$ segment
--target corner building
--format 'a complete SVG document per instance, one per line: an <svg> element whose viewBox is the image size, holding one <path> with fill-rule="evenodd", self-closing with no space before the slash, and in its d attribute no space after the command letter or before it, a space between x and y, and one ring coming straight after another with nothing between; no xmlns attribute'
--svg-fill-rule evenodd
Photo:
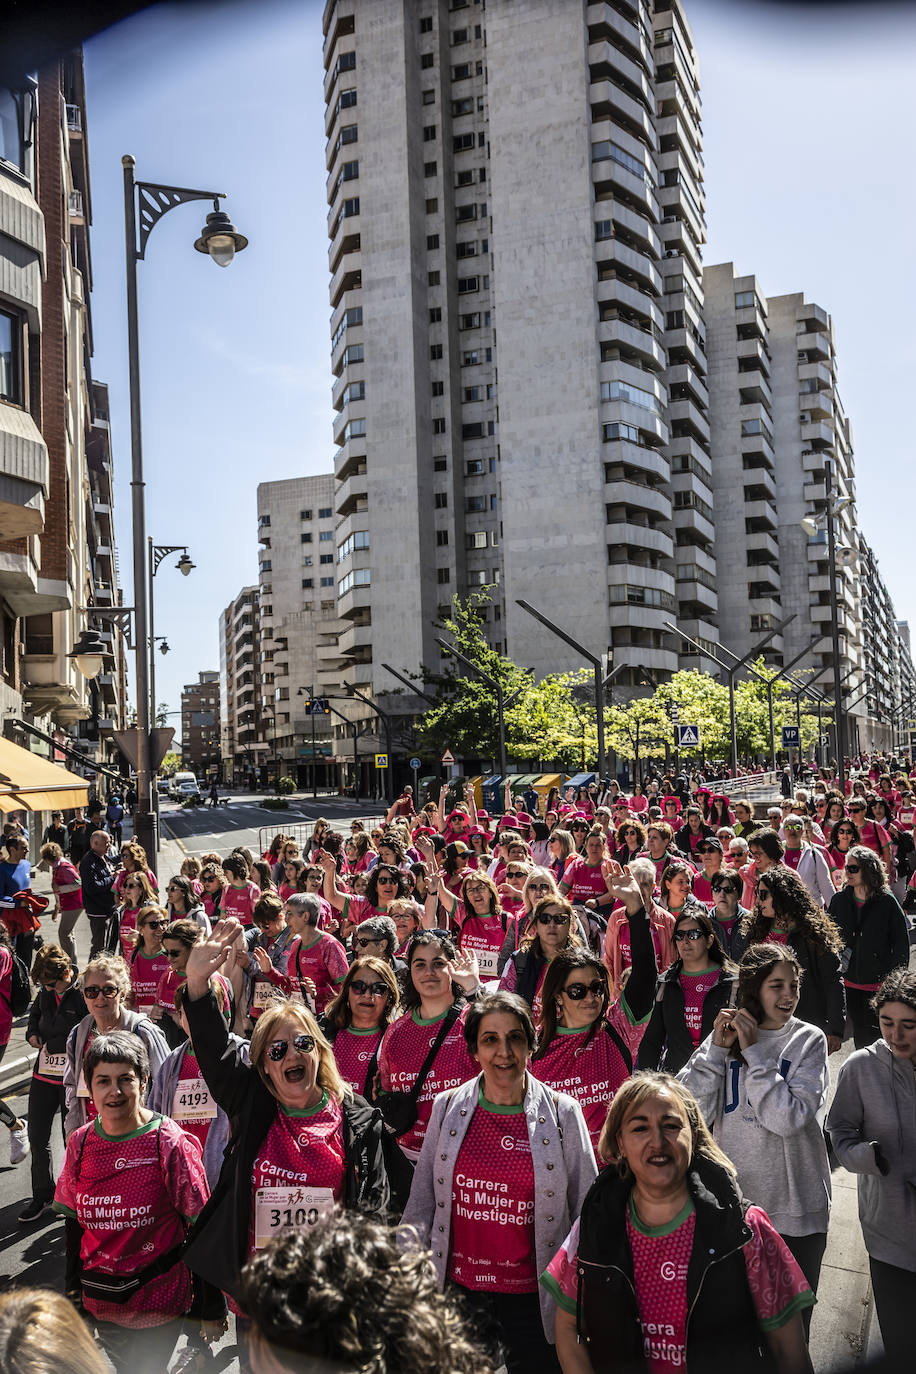
<svg viewBox="0 0 916 1374"><path fill-rule="evenodd" d="M444 4L429 0L331 0L324 12L331 322L338 546L363 536L337 570L345 678L361 690L392 691L382 660L409 671L438 662L432 622L454 595L490 587L489 643L542 674L579 666L576 656L514 604L524 596L594 651L629 665L619 681L638 686L644 666L664 676L700 658L663 623L673 618L699 642L715 638L716 603L700 258L704 230L699 90L692 40L680 4L652 13L646 4L540 0Z"/></svg>

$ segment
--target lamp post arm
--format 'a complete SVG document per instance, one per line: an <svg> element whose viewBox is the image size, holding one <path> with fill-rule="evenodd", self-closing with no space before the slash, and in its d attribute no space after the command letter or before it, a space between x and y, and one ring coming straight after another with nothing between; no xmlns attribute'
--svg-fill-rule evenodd
<svg viewBox="0 0 916 1374"><path fill-rule="evenodd" d="M131 178L137 194L139 226L139 239L134 241L134 251L137 259L142 260L145 255L146 245L153 228L164 215L181 204L193 201L213 201L214 208L218 208L218 200L226 198L225 193L176 187L149 182L133 182L133 172L134 160L130 157ZM126 169L129 162L126 156L123 160Z"/></svg>
<svg viewBox="0 0 916 1374"><path fill-rule="evenodd" d="M505 740L504 698L502 685L498 680L474 663L459 651L437 636L436 642L494 689L497 700L498 726L500 765L500 776L505 777L507 770L507 764Z"/></svg>
<svg viewBox="0 0 916 1374"><path fill-rule="evenodd" d="M406 677L386 663L381 663L382 668L414 694L420 697L432 705L437 705L438 703L424 691L418 687Z"/></svg>
<svg viewBox="0 0 916 1374"><path fill-rule="evenodd" d="M604 675L606 663L601 657L594 654L541 612L525 600L516 598L516 604L578 653L593 666L598 758L597 762L599 777L604 778L606 771L606 761L604 723Z"/></svg>

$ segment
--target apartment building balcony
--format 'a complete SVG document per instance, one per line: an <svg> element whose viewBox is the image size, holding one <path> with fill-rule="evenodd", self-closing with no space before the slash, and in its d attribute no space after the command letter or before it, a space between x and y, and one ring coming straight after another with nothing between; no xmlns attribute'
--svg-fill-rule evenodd
<svg viewBox="0 0 916 1374"><path fill-rule="evenodd" d="M759 305L756 304L739 308L735 312L735 319L739 340L758 340L762 342L766 340L768 329L767 319Z"/></svg>
<svg viewBox="0 0 916 1374"><path fill-rule="evenodd" d="M832 368L828 363L820 362L798 363L798 376L800 381L808 381L813 380L817 382L819 390L831 390L834 385L834 378Z"/></svg>
<svg viewBox="0 0 916 1374"><path fill-rule="evenodd" d="M744 510L745 522L752 522L755 531L766 528L778 529L778 518L775 505L770 499L753 499L745 501Z"/></svg>
<svg viewBox="0 0 916 1374"><path fill-rule="evenodd" d="M703 445L710 445L710 428L707 416L694 401L688 398L678 398L673 396L669 399L668 410L669 422L672 428L688 425Z"/></svg>
<svg viewBox="0 0 916 1374"><path fill-rule="evenodd" d="M645 178L629 170L609 157L592 162L592 178L597 202L613 196L615 189L621 191L639 205L656 223L660 218L659 204L654 186L648 179L650 172L647 166Z"/></svg>
<svg viewBox="0 0 916 1374"><path fill-rule="evenodd" d="M663 236L665 221L678 220L688 225L689 234L695 245L702 245L706 240L705 225L696 204L696 199L682 183L660 185L657 192Z"/></svg>
<svg viewBox="0 0 916 1374"><path fill-rule="evenodd" d="M821 502L826 500L826 484L824 480L815 480L804 483L803 488L803 494L806 501L813 502Z"/></svg>
<svg viewBox="0 0 916 1374"><path fill-rule="evenodd" d="M359 436L350 439L338 447L334 456L334 467L336 479L340 482L355 474L357 468L361 466L364 473L367 462L365 436Z"/></svg>
<svg viewBox="0 0 916 1374"><path fill-rule="evenodd" d="M348 253L343 258L330 283L329 294L331 305L335 306L341 301L345 299L349 300L352 293L358 293L362 286L361 256L357 253Z"/></svg>
<svg viewBox="0 0 916 1374"><path fill-rule="evenodd" d="M702 157L698 144L698 135L692 132L677 110L668 113L669 106L655 124L661 151L668 151L674 146L689 168L695 181L702 182L704 175Z"/></svg>
<svg viewBox="0 0 916 1374"><path fill-rule="evenodd" d="M657 554L666 559L672 558L674 551L674 542L670 534L664 530L650 527L646 520L641 521L637 515L622 519L615 519L605 525L605 537L609 550L617 546L634 546Z"/></svg>
<svg viewBox="0 0 916 1374"><path fill-rule="evenodd" d="M798 331L806 333L816 331L829 332L830 320L827 310L813 303L808 302L799 306L796 313L796 323Z"/></svg>
<svg viewBox="0 0 916 1374"><path fill-rule="evenodd" d="M40 533L44 527L45 501L48 494L49 472L48 449L29 412L12 405L0 405L0 539L7 541Z"/></svg>
<svg viewBox="0 0 916 1374"><path fill-rule="evenodd" d="M612 239L596 246L596 251L610 252L618 274L618 279L631 280L625 275L625 271L631 275L638 290L645 291L659 299L663 293L663 282L654 257L627 245L619 239Z"/></svg>
<svg viewBox="0 0 916 1374"><path fill-rule="evenodd" d="M705 348L702 342L690 328L681 327L672 329L666 331L663 337L669 353L686 354L700 370L705 371L707 364Z"/></svg>
<svg viewBox="0 0 916 1374"><path fill-rule="evenodd" d="M763 501L775 507L777 495L776 479L768 466L759 466L751 469L745 469L743 474L745 502Z"/></svg>
<svg viewBox="0 0 916 1374"><path fill-rule="evenodd" d="M613 342L617 344L624 359L627 352L633 353L649 367L661 371L665 368L667 359L666 353L659 340L648 328L640 327L621 318L602 322L602 344Z"/></svg>
<svg viewBox="0 0 916 1374"><path fill-rule="evenodd" d="M630 311L641 317L658 332L658 339L663 338L664 326L664 319L661 309L654 296L650 292L619 278L608 278L598 281L596 289L600 318L607 314L607 309L602 315L602 307L618 307L625 311Z"/></svg>
<svg viewBox="0 0 916 1374"><path fill-rule="evenodd" d="M759 371L768 377L770 372L770 359L766 345L763 339L758 337L752 337L738 340L736 346L736 355L739 360L755 359L757 363ZM739 373L739 377L745 374Z"/></svg>
<svg viewBox="0 0 916 1374"><path fill-rule="evenodd" d="M638 469L652 478L668 482L670 475L670 466L663 449L639 445L626 440L610 440L602 446L602 454L606 466L621 464Z"/></svg>
<svg viewBox="0 0 916 1374"><path fill-rule="evenodd" d="M66 580L53 580L41 577L32 540L28 540L26 552L18 553L0 551L0 593L14 615L22 617L69 609L72 603L72 593Z"/></svg>
<svg viewBox="0 0 916 1374"><path fill-rule="evenodd" d="M687 363L675 363L668 368L666 380L671 393L677 385L688 388L695 398L695 402L705 414L709 403L709 395L706 383L693 366Z"/></svg>
<svg viewBox="0 0 916 1374"><path fill-rule="evenodd" d="M347 659L364 658L367 651L371 654L373 639L373 627L369 624L350 623L347 628L340 633L337 639L337 652L340 657Z"/></svg>
<svg viewBox="0 0 916 1374"><path fill-rule="evenodd" d="M832 345L828 335L818 330L796 335L796 347L799 354L806 354L805 363L828 363L833 355Z"/></svg>
<svg viewBox="0 0 916 1374"><path fill-rule="evenodd" d="M618 73L635 87L650 105L653 100L653 91L646 69L642 63L627 56L617 48L610 46L606 41L598 40L589 44L588 57L590 84L594 85L606 78L612 78ZM633 26L609 9L605 13L613 13L623 29L632 31ZM651 60L647 70L652 71Z"/></svg>
<svg viewBox="0 0 916 1374"><path fill-rule="evenodd" d="M642 510L667 520L671 517L671 499L665 488L652 486L625 479L617 479L605 483L604 496L606 505L619 505Z"/></svg>
<svg viewBox="0 0 916 1374"><path fill-rule="evenodd" d="M335 509L337 515L344 519L355 512L364 512L368 510L366 471L364 467L337 485L335 497L336 504Z"/></svg>
<svg viewBox="0 0 916 1374"><path fill-rule="evenodd" d="M826 422L813 420L801 425L801 437L804 444L816 448L827 448L833 446L835 439L835 433L832 425Z"/></svg>
<svg viewBox="0 0 916 1374"><path fill-rule="evenodd" d="M635 18L631 21L610 5L601 3L590 3L586 10L586 19L591 47L603 40L608 40L613 44L620 42L645 64L648 70L652 71L653 63L651 47L641 26Z"/></svg>
<svg viewBox="0 0 916 1374"><path fill-rule="evenodd" d="M704 576L701 581L699 568L694 567L695 576L681 576L681 572L688 569L679 564L676 586L676 595L681 612L679 619L683 613L683 608L687 608L690 615L702 615L709 611L714 617L718 610L718 598L713 579Z"/></svg>
<svg viewBox="0 0 916 1374"><path fill-rule="evenodd" d="M643 104L612 80L607 78L590 83L589 89L592 123L610 120L618 122L632 134L644 137L648 145L654 149L657 145L657 136L649 113Z"/></svg>
<svg viewBox="0 0 916 1374"><path fill-rule="evenodd" d="M715 531L711 519L695 506L675 506L673 517L676 529L690 529L700 536L707 544L713 545L715 541Z"/></svg>
<svg viewBox="0 0 916 1374"><path fill-rule="evenodd" d="M808 414L812 421L817 420L833 421L835 409L833 395L828 389L817 392L799 392L799 407L800 413Z"/></svg>

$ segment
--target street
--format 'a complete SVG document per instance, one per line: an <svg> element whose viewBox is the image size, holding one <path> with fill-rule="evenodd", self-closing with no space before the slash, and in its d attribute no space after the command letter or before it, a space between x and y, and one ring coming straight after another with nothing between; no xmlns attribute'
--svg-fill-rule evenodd
<svg viewBox="0 0 916 1374"><path fill-rule="evenodd" d="M174 840L185 855L199 855L212 849L224 855L237 845L247 847L259 856L275 833L290 831L296 836L300 827L309 827L318 817L326 817L336 828L347 829L352 818L381 820L387 809L385 801L363 802L340 796L320 796L315 800L299 795L289 798L288 810L276 811L263 807L261 794L244 795L230 799L229 805L195 807L184 810L176 803L162 797L160 805L160 822L164 840ZM264 846L259 842L266 836Z"/></svg>

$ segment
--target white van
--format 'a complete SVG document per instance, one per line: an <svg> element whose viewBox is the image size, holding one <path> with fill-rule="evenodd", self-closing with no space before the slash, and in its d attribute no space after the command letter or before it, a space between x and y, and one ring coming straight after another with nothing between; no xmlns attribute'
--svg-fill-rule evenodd
<svg viewBox="0 0 916 1374"><path fill-rule="evenodd" d="M190 782L197 786L197 780L195 774L189 771L184 771L173 774L169 782L169 796L174 799L179 797L180 791L180 784Z"/></svg>

